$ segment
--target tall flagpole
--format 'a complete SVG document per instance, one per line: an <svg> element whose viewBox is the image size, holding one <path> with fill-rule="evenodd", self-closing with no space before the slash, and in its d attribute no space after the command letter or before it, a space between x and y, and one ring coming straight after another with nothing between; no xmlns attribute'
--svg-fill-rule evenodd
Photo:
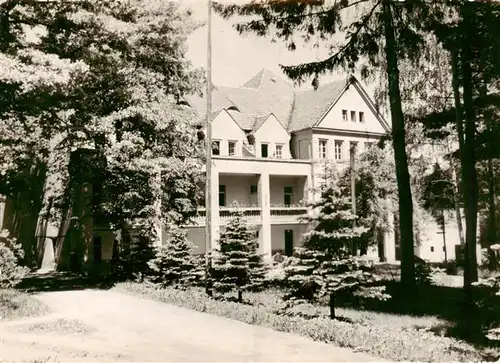
<svg viewBox="0 0 500 363"><path fill-rule="evenodd" d="M207 45L207 96L206 119L206 188L205 199L206 221L206 231L205 235L206 239L205 244L206 249L205 254L206 265L205 276L206 292L208 295L212 295L210 279L209 275L211 263L211 248L212 232L211 217L212 213L211 206L212 196L211 191L212 177L211 173L212 167L212 140L211 123L212 89L212 81L211 77L212 67L212 56L211 42L212 0L207 0L208 8L208 19L207 24L208 28Z"/></svg>

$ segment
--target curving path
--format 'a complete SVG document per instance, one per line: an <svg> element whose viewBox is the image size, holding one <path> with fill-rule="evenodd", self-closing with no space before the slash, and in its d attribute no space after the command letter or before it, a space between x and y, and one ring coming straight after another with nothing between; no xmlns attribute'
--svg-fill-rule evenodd
<svg viewBox="0 0 500 363"><path fill-rule="evenodd" d="M4 322L3 327L3 361L69 362L74 361L99 362L123 361L148 362L240 362L271 361L290 362L294 361L313 362L371 362L380 360L351 350L313 341L297 336L247 324L113 291L93 290L50 292L40 294L36 296L54 311L48 316Z"/></svg>

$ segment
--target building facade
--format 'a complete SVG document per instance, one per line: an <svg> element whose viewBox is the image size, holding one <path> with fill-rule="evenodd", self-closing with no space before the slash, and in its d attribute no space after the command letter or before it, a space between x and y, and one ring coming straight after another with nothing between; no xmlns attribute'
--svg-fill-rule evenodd
<svg viewBox="0 0 500 363"><path fill-rule="evenodd" d="M211 209L212 247L216 247L220 231L231 216L233 202L237 202L239 208L245 215L247 222L254 225L258 236L260 252L269 258L273 253L291 254L293 247L300 244L302 234L307 231L308 226L299 219L307 213L306 203L316 197L314 190L322 174L325 163L336 163L341 170L349 163L350 147L355 146L358 153L371 146L390 130L386 121L380 116L360 83L354 77L322 86L315 90L300 91L268 70L263 70L239 88L214 87L212 99L212 196ZM205 253L205 208L201 206L195 224L188 226L188 236L195 244L199 254ZM195 108L201 119L206 116L206 100L194 97L185 100L185 106ZM394 235L389 232L384 241L385 260L394 260Z"/></svg>

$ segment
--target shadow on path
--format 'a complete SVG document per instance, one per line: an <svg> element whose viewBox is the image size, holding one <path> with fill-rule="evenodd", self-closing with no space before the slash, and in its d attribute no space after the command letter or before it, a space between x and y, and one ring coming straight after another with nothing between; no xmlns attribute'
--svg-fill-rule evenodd
<svg viewBox="0 0 500 363"><path fill-rule="evenodd" d="M72 273L60 272L50 272L44 273L34 272L36 273L31 273L20 283L16 287L16 289L31 293L38 292L65 291L91 289L101 289L106 290L113 287L114 283L106 279L95 277L90 277L85 275Z"/></svg>

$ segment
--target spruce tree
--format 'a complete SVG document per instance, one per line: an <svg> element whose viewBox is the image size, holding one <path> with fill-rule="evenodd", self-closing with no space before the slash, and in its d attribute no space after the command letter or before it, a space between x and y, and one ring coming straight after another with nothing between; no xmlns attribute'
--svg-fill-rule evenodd
<svg viewBox="0 0 500 363"><path fill-rule="evenodd" d="M266 278L268 267L264 261L263 256L259 253L258 246L258 241L255 237L247 242L248 249L249 253L248 257L249 277L249 283L244 289L253 292L262 291L266 286Z"/></svg>
<svg viewBox="0 0 500 363"><path fill-rule="evenodd" d="M323 186L320 199L316 202L309 204L312 211L305 219L312 228L305 234L303 244L304 250L299 251L298 258L294 267L289 269L287 279L292 290L291 296L301 297L311 301L318 292L320 296L329 295L330 303L330 317L335 320L335 294L341 291L360 294L367 297L383 298L387 297L380 287L372 288L368 286L377 279L373 272L373 263L367 259L353 255L355 242L367 231L367 227L355 227L356 216L351 213L351 205L348 197L343 196L348 194L335 183L331 182ZM303 295L306 291L310 295ZM304 288L309 287L309 292Z"/></svg>
<svg viewBox="0 0 500 363"><path fill-rule="evenodd" d="M155 258L148 263L153 273L153 281L157 282L165 286L175 285L176 287L190 285L194 276L192 272L195 268L195 262L192 253L194 246L187 238L187 231L182 228L176 228L169 231L169 235L167 243L157 249Z"/></svg>
<svg viewBox="0 0 500 363"><path fill-rule="evenodd" d="M215 291L223 293L234 291L238 291L238 302L242 302L244 290L259 290L263 285L265 274L265 267L261 257L257 252L257 245L254 232L252 228L246 224L241 211L236 211L221 234L219 241L219 249L215 251L214 262L211 270L211 274Z"/></svg>

